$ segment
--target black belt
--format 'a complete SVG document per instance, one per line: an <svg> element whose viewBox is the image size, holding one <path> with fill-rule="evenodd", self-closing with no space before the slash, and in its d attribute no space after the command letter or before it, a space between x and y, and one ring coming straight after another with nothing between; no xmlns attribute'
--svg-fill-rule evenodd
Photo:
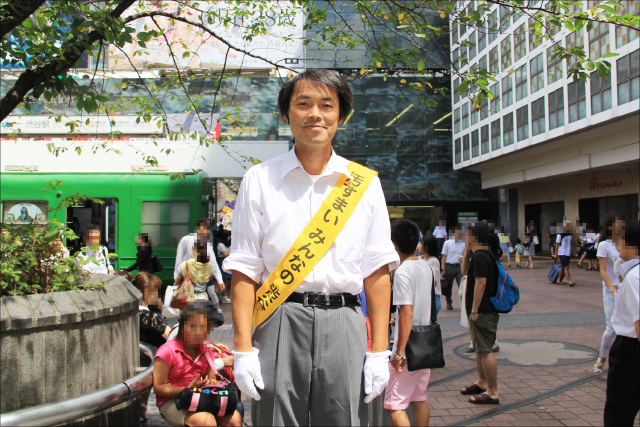
<svg viewBox="0 0 640 427"><path fill-rule="evenodd" d="M302 304L306 307L309 306L313 307L328 306L337 306L341 307L348 306L360 306L360 303L357 297L351 294L346 293L332 294L328 294L313 292L296 293L294 292L288 297L286 301Z"/></svg>

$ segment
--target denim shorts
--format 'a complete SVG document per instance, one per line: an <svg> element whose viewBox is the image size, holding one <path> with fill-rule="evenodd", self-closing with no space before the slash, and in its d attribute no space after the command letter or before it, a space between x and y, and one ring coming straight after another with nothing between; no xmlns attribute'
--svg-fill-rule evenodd
<svg viewBox="0 0 640 427"><path fill-rule="evenodd" d="M568 267L570 263L570 256L566 256L562 255L558 257L560 258L561 267Z"/></svg>

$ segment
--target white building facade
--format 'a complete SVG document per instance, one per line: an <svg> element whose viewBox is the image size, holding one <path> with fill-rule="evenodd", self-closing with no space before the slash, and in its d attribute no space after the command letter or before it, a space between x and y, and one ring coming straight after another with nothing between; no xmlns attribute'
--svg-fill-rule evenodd
<svg viewBox="0 0 640 427"><path fill-rule="evenodd" d="M548 227L555 221L578 221L596 229L605 218L614 215L638 218L640 139L640 32L625 28L617 28L612 24L597 24L588 32L586 27L571 33L565 27L552 35L555 42L565 46L581 46L593 61L612 51L619 55L607 58L612 66L605 80L594 71L586 82L567 79L568 61L553 59L553 42L544 39L537 45L532 22L523 14L509 18L509 10L495 4L492 10L493 20L482 29L453 25L451 51L451 59L463 74L472 72L476 65L493 72L497 80L491 88L494 98L476 109L469 98L456 94L460 79L452 79L454 168L480 172L484 189L500 188L500 220L514 235L523 236L525 224L533 223L542 240L541 247L546 250ZM640 0L625 2L626 13L639 14ZM596 7L597 2L584 1L583 10ZM535 7L546 6L546 1L530 1ZM472 43L474 47L460 46L465 41ZM499 26L500 33L488 31ZM467 7L469 1L460 4Z"/></svg>

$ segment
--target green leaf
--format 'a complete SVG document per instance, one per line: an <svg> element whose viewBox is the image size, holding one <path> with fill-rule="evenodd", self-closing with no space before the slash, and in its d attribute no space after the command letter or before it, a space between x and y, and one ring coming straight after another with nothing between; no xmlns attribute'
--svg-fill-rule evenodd
<svg viewBox="0 0 640 427"><path fill-rule="evenodd" d="M419 71L423 71L425 68L425 62L424 60L420 60L417 64L417 68Z"/></svg>
<svg viewBox="0 0 640 427"><path fill-rule="evenodd" d="M607 53L602 57L605 58L619 56L619 54L617 53L609 52L611 53Z"/></svg>

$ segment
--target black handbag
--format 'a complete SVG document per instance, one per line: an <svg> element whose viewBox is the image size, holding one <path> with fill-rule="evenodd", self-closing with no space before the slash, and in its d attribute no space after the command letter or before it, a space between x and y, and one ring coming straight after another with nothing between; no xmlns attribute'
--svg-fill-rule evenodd
<svg viewBox="0 0 640 427"><path fill-rule="evenodd" d="M158 257L154 254L151 255L151 260L152 268L154 273L159 272L163 270L163 267Z"/></svg>
<svg viewBox="0 0 640 427"><path fill-rule="evenodd" d="M407 366L409 371L432 368L441 368L445 366L443 350L442 336L440 326L437 322L437 318L435 302L435 276L434 274L431 292L431 325L423 326L413 326L409 336L405 351L407 362Z"/></svg>

